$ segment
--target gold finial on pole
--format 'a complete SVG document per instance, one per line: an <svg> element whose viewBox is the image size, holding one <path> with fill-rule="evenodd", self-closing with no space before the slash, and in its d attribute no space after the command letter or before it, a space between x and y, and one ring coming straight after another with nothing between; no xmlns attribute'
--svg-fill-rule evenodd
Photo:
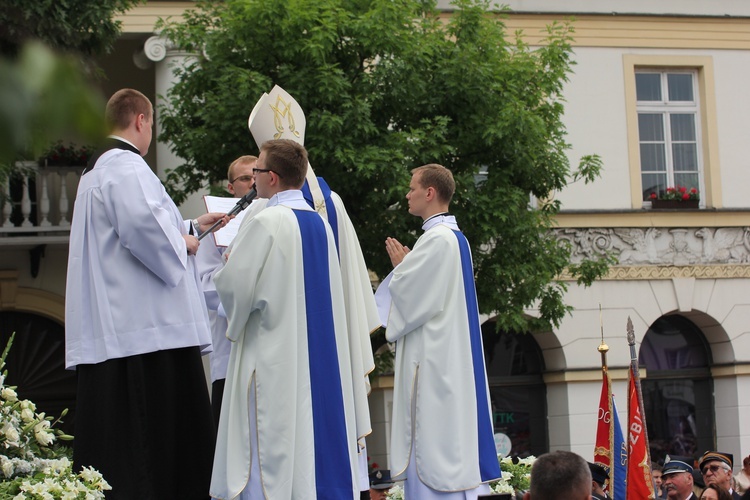
<svg viewBox="0 0 750 500"><path fill-rule="evenodd" d="M606 374L607 366L606 355L609 349L608 345L604 341L603 323L601 302L599 305L600 321L601 343L598 347L598 351L600 352L602 361L601 360L602 365L602 369Z"/></svg>

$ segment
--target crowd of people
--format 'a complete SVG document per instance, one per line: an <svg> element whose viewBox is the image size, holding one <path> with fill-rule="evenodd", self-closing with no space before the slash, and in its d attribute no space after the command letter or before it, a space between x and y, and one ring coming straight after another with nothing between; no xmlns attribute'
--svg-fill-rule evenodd
<svg viewBox="0 0 750 500"><path fill-rule="evenodd" d="M733 475L734 459L732 454L718 451L706 451L698 460L691 457L667 456L663 465L652 464L652 475L655 486L656 498L661 499L683 500L687 499L714 500L737 500L741 499L750 500L750 492L748 488L750 473L750 456L743 458L743 467L737 475Z"/></svg>
<svg viewBox="0 0 750 500"><path fill-rule="evenodd" d="M479 499L489 493L488 483L501 477L495 446L470 247L449 207L456 187L452 172L438 163L414 168L406 197L409 213L422 220L422 234L412 249L387 236L384 245L394 269L381 283L376 300L356 234L340 197L312 172L304 144L304 117L293 98L277 87L261 98L250 116L250 131L260 148L259 156L242 156L228 166L227 191L238 199L255 190L258 195L229 247L218 247L206 232L231 222L224 213L210 213L185 221L160 181L143 159L151 144L154 112L150 99L132 88L116 91L106 106L109 140L91 160L79 183L71 228L66 294L66 368L77 370L78 384L74 453L75 467L94 466L113 487L107 498L130 499L383 499L396 482L402 482L405 498L425 500ZM750 456L737 477L732 477L733 457L728 453L706 452L697 463L674 456L652 472L661 499L735 499L750 486ZM367 471L366 436L371 433L368 375L374 366L369 335L382 324L388 340L396 344L390 470ZM558 451L541 456L534 463L527 500L606 498L605 487L609 472L571 452ZM203 355L210 356L211 396L205 378ZM704 491L692 493L700 478Z"/></svg>

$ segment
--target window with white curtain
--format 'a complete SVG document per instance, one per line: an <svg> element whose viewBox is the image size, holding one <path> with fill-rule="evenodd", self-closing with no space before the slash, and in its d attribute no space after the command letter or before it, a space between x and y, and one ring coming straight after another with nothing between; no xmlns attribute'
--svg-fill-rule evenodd
<svg viewBox="0 0 750 500"><path fill-rule="evenodd" d="M649 201L652 193L661 194L669 187L684 186L689 190L694 188L703 193L703 170L702 166L700 108L697 89L697 70L673 69L662 70L650 68L635 71L642 193L643 201Z"/></svg>

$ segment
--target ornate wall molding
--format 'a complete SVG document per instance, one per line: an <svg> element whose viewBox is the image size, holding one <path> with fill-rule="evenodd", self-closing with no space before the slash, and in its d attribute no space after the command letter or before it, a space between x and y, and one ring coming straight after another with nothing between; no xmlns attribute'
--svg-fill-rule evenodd
<svg viewBox="0 0 750 500"><path fill-rule="evenodd" d="M615 280L667 279L689 277L705 279L728 278L750 278L750 227L701 227L697 228L661 227L640 228L636 227L612 228L601 227L597 228L561 228L553 230L560 243L570 246L571 252L571 262L576 263L608 254L613 256L618 260L604 279ZM571 279L567 273L561 279Z"/></svg>

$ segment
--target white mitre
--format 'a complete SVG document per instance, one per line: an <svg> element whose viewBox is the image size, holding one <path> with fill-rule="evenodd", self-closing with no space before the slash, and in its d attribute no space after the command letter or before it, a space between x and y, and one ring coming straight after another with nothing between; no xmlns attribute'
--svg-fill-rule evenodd
<svg viewBox="0 0 750 500"><path fill-rule="evenodd" d="M290 139L304 146L306 119L303 111L295 99L276 84L269 93L264 93L253 108L248 120L248 127L258 147L268 140L279 139ZM327 217L323 195L314 172L309 162L306 177L312 194L315 210Z"/></svg>

